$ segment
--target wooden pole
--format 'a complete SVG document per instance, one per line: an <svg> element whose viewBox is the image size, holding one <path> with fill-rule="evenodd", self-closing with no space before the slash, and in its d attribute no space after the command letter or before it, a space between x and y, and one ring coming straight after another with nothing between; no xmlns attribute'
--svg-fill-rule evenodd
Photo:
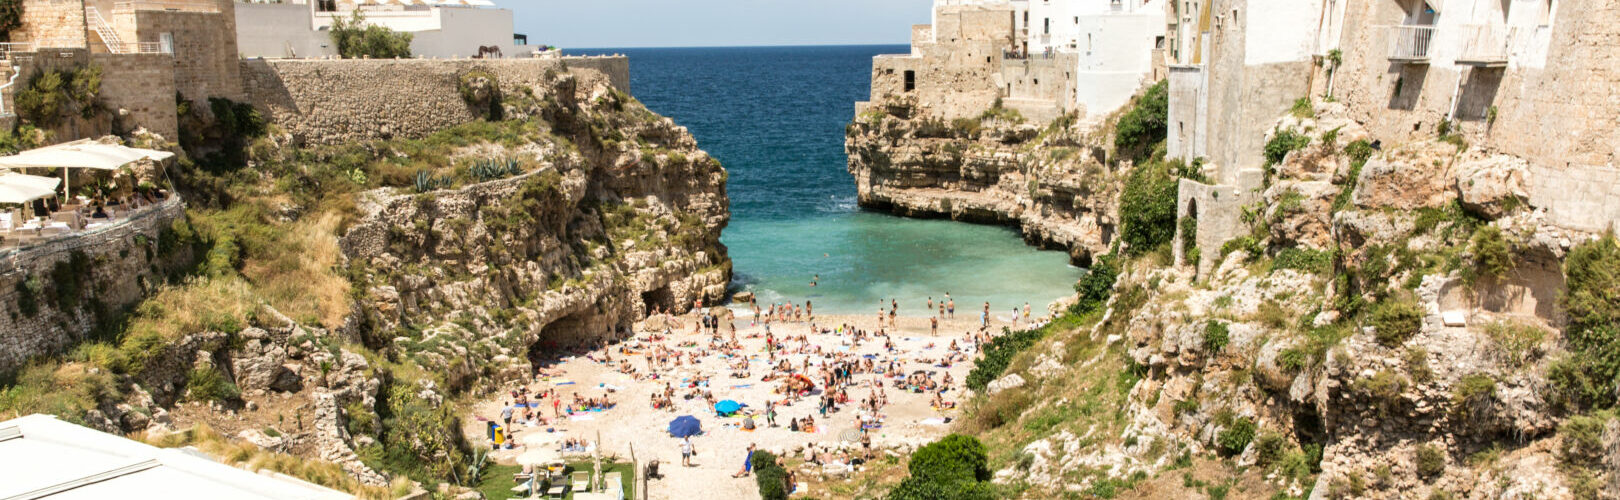
<svg viewBox="0 0 1620 500"><path fill-rule="evenodd" d="M632 460L632 471L631 486L637 486L637 477L641 477L641 467L635 453L633 441L629 445L629 449ZM641 498L645 498L645 480L643 479L636 491L631 497L631 500L635 500L639 494Z"/></svg>

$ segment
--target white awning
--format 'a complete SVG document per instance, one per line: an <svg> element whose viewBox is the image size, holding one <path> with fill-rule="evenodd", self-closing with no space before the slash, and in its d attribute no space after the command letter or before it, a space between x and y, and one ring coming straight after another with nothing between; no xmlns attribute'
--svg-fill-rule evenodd
<svg viewBox="0 0 1620 500"><path fill-rule="evenodd" d="M105 170L115 170L133 162L144 159L161 160L172 157L174 153L95 142L85 140L61 144L25 151L12 156L0 157L0 167L19 168L87 168Z"/></svg>
<svg viewBox="0 0 1620 500"><path fill-rule="evenodd" d="M55 195L55 187L61 183L60 179L18 174L6 172L0 174L0 203L15 204L21 204Z"/></svg>
<svg viewBox="0 0 1620 500"><path fill-rule="evenodd" d="M490 7L495 6L495 3L489 0L465 0L466 5L485 7Z"/></svg>

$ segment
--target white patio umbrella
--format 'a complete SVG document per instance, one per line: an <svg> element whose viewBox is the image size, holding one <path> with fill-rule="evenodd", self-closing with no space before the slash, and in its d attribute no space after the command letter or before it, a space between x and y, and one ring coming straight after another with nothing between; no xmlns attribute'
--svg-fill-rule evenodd
<svg viewBox="0 0 1620 500"><path fill-rule="evenodd" d="M544 466L562 460L560 453L556 449L550 448L530 448L529 450L517 456L515 461L521 465Z"/></svg>
<svg viewBox="0 0 1620 500"><path fill-rule="evenodd" d="M55 194L54 190L44 189L40 189L23 185L18 185L0 184L0 203L11 204L24 204L35 200L52 196Z"/></svg>
<svg viewBox="0 0 1620 500"><path fill-rule="evenodd" d="M0 157L0 167L11 168L64 168L64 192L71 195L71 186L67 182L67 168L85 168L103 170L115 170L141 159L162 160L175 156L168 152L81 140L25 151L12 156Z"/></svg>

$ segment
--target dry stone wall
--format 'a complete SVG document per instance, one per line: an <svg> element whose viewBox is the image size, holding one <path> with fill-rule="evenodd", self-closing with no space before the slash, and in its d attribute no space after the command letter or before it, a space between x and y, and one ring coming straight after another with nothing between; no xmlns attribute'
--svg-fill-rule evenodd
<svg viewBox="0 0 1620 500"><path fill-rule="evenodd" d="M192 257L188 247L163 245L163 233L184 216L182 200L171 197L161 205L137 214L124 223L51 241L40 245L0 254L0 347L0 373L11 373L34 357L59 353L84 339L93 330L99 317L141 300L149 287L159 281L171 269L188 264Z"/></svg>
<svg viewBox="0 0 1620 500"><path fill-rule="evenodd" d="M570 72L586 80L601 80L628 94L628 60L623 57L595 57L591 58L532 59L384 60L242 60L241 68L247 100L268 111L269 120L302 143L327 144L369 139L418 138L445 128L481 118L462 98L458 89L461 75L477 70L496 76L504 94L517 94L527 87L539 94L549 87L550 76Z"/></svg>

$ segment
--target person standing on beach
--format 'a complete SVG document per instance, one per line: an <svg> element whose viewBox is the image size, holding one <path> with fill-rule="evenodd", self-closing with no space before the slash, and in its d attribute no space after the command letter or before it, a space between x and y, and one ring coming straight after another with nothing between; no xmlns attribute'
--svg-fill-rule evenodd
<svg viewBox="0 0 1620 500"><path fill-rule="evenodd" d="M937 317L930 317L931 331L931 336L937 336L938 330L938 323L939 321Z"/></svg>
<svg viewBox="0 0 1620 500"><path fill-rule="evenodd" d="M513 407L511 402L506 402L501 412L501 417L505 425L505 428L510 429L513 416Z"/></svg>
<svg viewBox="0 0 1620 500"><path fill-rule="evenodd" d="M947 304L946 309L948 313L948 318L954 319L954 299L950 299L947 292Z"/></svg>
<svg viewBox="0 0 1620 500"><path fill-rule="evenodd" d="M814 320L812 304L811 300L807 300L804 307L805 315L809 321L813 322Z"/></svg>
<svg viewBox="0 0 1620 500"><path fill-rule="evenodd" d="M931 312L934 308L934 302L930 295L927 300L927 306L924 311Z"/></svg>
<svg viewBox="0 0 1620 500"><path fill-rule="evenodd" d="M1028 322L1030 318L1031 309L1030 305L1027 301L1023 307L1023 317L1026 322Z"/></svg>
<svg viewBox="0 0 1620 500"><path fill-rule="evenodd" d="M774 401L767 401L767 406L766 415L768 426L773 428L777 427L775 420L777 414Z"/></svg>
<svg viewBox="0 0 1620 500"><path fill-rule="evenodd" d="M944 318L946 314L946 305L944 301L941 301L938 305L938 318Z"/></svg>
<svg viewBox="0 0 1620 500"><path fill-rule="evenodd" d="M680 449L682 457L682 465L685 467L691 467L691 457L696 453L689 436L684 438L683 438L680 444Z"/></svg>

